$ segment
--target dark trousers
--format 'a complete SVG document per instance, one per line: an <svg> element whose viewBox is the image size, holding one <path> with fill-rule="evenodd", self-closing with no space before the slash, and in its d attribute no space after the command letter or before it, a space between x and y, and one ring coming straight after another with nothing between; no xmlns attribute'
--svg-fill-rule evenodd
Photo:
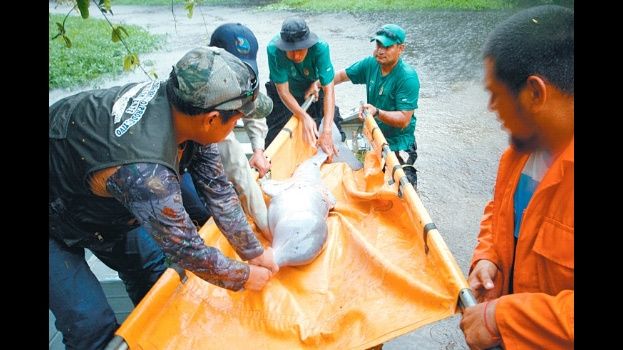
<svg viewBox="0 0 623 350"><path fill-rule="evenodd" d="M269 81L265 84L267 95L273 100L273 111L266 117L267 125L269 130L265 139L265 148L267 148L288 121L293 114L284 104L278 94L274 82ZM324 94L321 91L318 101L310 105L307 112L314 120L318 129L323 117ZM342 141L346 141L346 135L341 126L342 119L340 115L339 108L335 105L334 121L342 137ZM300 105L304 102L304 98L295 98Z"/></svg>
<svg viewBox="0 0 623 350"><path fill-rule="evenodd" d="M414 165L417 158L417 145L415 141L410 148L404 151L396 151L394 152L399 162L402 166L402 169L407 177L408 180L416 190L417 188L417 171ZM407 157L406 161L403 157L404 153L402 152L406 152Z"/></svg>
<svg viewBox="0 0 623 350"><path fill-rule="evenodd" d="M189 215L195 226L200 227L212 216L211 212L200 198L195 187L190 173L186 172L181 177L180 185L183 203L186 211Z"/></svg>
<svg viewBox="0 0 623 350"><path fill-rule="evenodd" d="M119 325L100 284L86 262L84 248L75 246L70 247L55 238L49 237L49 307L56 318L56 327L63 335L63 340L67 349L103 349L112 338ZM140 227L119 236L112 245L112 249L104 251L91 250L108 267L118 272L134 305L140 301L166 269L165 258L160 248L146 231Z"/></svg>
<svg viewBox="0 0 623 350"><path fill-rule="evenodd" d="M110 268L118 272L134 305L137 305L166 269L165 257L161 249L146 230L142 227L115 230L117 234L108 234L103 242L86 241L71 247L56 237L62 237L62 233L72 232L71 237L83 237L80 228L65 224L66 219L64 206L51 207L58 204L50 204L50 228L52 235L49 239L49 307L56 319L56 327L63 335L63 340L67 349L103 349L113 336L119 325L98 280L89 267L85 259L85 247L90 249L94 255ZM183 203L187 212L197 226L203 225L212 215L198 195L189 173L183 173L180 183Z"/></svg>

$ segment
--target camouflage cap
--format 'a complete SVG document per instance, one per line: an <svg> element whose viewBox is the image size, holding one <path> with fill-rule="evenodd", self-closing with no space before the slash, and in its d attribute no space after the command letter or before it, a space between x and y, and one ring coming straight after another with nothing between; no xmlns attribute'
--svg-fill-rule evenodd
<svg viewBox="0 0 623 350"><path fill-rule="evenodd" d="M255 112L255 104L253 100L254 91L258 88L258 83L254 72L251 67L232 54L222 49L214 47L198 47L188 52L173 67L180 87L176 89L180 98L195 107L204 109L235 110L242 112L245 117Z"/></svg>
<svg viewBox="0 0 623 350"><path fill-rule="evenodd" d="M258 119L267 117L271 113L273 108L273 104L272 99L263 93L259 93L255 101L255 112L247 116L247 118L253 118Z"/></svg>

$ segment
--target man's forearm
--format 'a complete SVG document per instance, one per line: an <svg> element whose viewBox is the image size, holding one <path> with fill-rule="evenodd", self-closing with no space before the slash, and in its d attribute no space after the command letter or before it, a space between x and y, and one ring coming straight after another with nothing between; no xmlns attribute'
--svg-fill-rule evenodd
<svg viewBox="0 0 623 350"><path fill-rule="evenodd" d="M294 97L289 91L289 85L286 83L282 84L276 84L277 91L281 99L284 104L297 118L301 120L306 114L306 113L301 107L298 102Z"/></svg>
<svg viewBox="0 0 623 350"><path fill-rule="evenodd" d="M232 185L227 179L224 172L216 144L201 146L194 156L190 171L197 191L206 201L220 230L243 260L247 260L263 254L263 247L256 238L247 221L236 193Z"/></svg>
<svg viewBox="0 0 623 350"><path fill-rule="evenodd" d="M343 82L350 81L350 80L344 69L342 69L335 74L334 81L334 85L337 85Z"/></svg>
<svg viewBox="0 0 623 350"><path fill-rule="evenodd" d="M404 128L408 126L414 111L388 111L379 109L378 118L385 123L393 127L400 128Z"/></svg>
<svg viewBox="0 0 623 350"><path fill-rule="evenodd" d="M331 133L333 120L334 120L335 102L334 85L333 81L332 82L322 87L324 92L323 117L324 120L322 132Z"/></svg>
<svg viewBox="0 0 623 350"><path fill-rule="evenodd" d="M240 290L249 277L249 267L245 264L225 256L216 248L206 246L203 240L198 234L195 226L186 212L181 201L181 192L178 180L174 172L162 165L150 163L135 163L121 166L117 172L110 176L107 182L107 188L110 194L124 205L141 223L152 236L169 258L174 262L196 274L203 279L218 286L234 290Z"/></svg>
<svg viewBox="0 0 623 350"><path fill-rule="evenodd" d="M243 123L251 144L253 151L260 150L264 151L264 141L266 137L268 129L265 118L256 119L248 118L243 118Z"/></svg>

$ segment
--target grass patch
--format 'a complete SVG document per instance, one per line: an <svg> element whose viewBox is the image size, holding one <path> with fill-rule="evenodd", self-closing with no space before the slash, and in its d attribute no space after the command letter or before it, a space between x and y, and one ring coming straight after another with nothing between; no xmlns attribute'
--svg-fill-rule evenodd
<svg viewBox="0 0 623 350"><path fill-rule="evenodd" d="M280 0L263 8L269 10L286 9L296 9L316 11L367 11L408 10L440 9L455 10L490 10L527 7L546 4L556 4L573 8L574 0L338 0Z"/></svg>
<svg viewBox="0 0 623 350"><path fill-rule="evenodd" d="M197 0L197 3L201 5L227 5L238 6L259 5L263 5L276 1L266 0ZM154 5L159 6L166 5L171 6L171 0L114 0L111 2L113 11L115 5ZM173 4L176 5L185 4L185 0L173 0Z"/></svg>
<svg viewBox="0 0 623 350"><path fill-rule="evenodd" d="M126 49L121 42L112 43L111 38L112 30L106 21L92 18L84 19L78 16L70 16L66 22L65 27L72 44L72 48L66 48L61 37L49 42L49 89L69 87L82 84L104 76L115 76L123 73L123 59L127 53ZM130 37L124 39L132 51L138 54L150 52L159 48L164 41L164 36L153 35L138 26L130 25L123 25ZM62 23L64 16L51 14L49 20L49 40L58 33L56 22Z"/></svg>
<svg viewBox="0 0 623 350"><path fill-rule="evenodd" d="M478 10L520 8L543 4L558 4L564 6L573 7L574 0L338 0L218 0L197 0L197 4L210 5L247 6L262 6L266 10L288 10L295 9L317 11L368 11L401 10L442 9L467 10ZM115 5L171 5L171 0L113 0L113 10ZM184 4L185 0L173 0L174 4Z"/></svg>

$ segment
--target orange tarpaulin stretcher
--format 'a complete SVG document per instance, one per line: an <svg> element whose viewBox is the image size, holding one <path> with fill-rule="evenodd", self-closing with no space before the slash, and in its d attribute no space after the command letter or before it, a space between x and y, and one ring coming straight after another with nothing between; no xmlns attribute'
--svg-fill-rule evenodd
<svg viewBox="0 0 623 350"><path fill-rule="evenodd" d="M173 269L169 268L116 332L134 349L366 349L430 323L447 317L457 312L458 293L467 286L466 280L437 230L433 228L424 235L424 227L432 222L415 191L404 179L399 189L400 177L404 175L392 153L382 149L385 139L372 118L366 117L364 132L374 149L366 154L364 168L354 172L346 163L323 164L321 171L323 180L338 201L328 218L329 233L325 249L310 265L298 267L283 267L269 282L261 292L244 291L234 292L215 286L186 271L185 282ZM286 179L300 163L312 155L313 150L304 144L297 119L292 118L265 152L272 160L272 179ZM211 219L200 231L207 245L215 246L228 256L239 258ZM381 169L384 164L388 170L384 173Z"/></svg>

